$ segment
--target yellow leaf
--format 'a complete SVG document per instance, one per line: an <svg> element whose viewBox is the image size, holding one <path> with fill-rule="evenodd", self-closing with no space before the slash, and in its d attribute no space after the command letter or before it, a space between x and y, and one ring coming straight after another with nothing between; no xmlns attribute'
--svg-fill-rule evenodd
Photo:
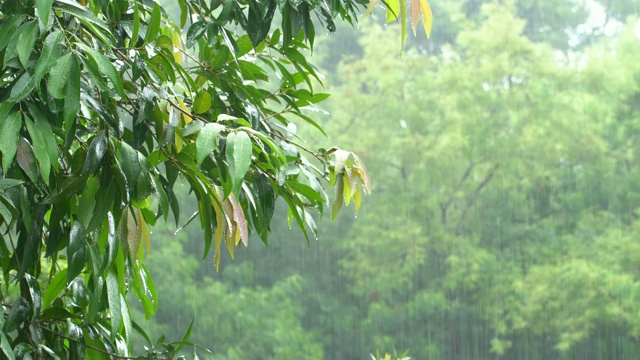
<svg viewBox="0 0 640 360"><path fill-rule="evenodd" d="M144 240L145 247L147 255L150 255L151 248L150 239L150 232L146 223L143 217L139 216L140 218L139 223L141 228L142 236ZM139 213L139 209L134 209L137 210Z"/></svg>
<svg viewBox="0 0 640 360"><path fill-rule="evenodd" d="M344 189L343 189L345 204L348 206L350 202L352 193L352 189L351 184L352 184L351 177L351 172L347 169L346 168L343 174L343 179Z"/></svg>
<svg viewBox="0 0 640 360"><path fill-rule="evenodd" d="M192 117L186 114L190 114L188 109L184 102L181 99L177 98L177 101L180 107L183 111L182 114L181 114L184 121L184 126L192 121Z"/></svg>
<svg viewBox="0 0 640 360"><path fill-rule="evenodd" d="M386 18L386 22L389 23L394 21L397 20L400 9L400 1L396 0L386 0L385 3L387 6ZM403 1L405 0L400 0Z"/></svg>
<svg viewBox="0 0 640 360"><path fill-rule="evenodd" d="M420 8L422 12L423 18L423 25L426 32L427 37L430 37L430 33L432 28L432 24L433 18L432 11L429 4L428 0L419 0L420 4Z"/></svg>
<svg viewBox="0 0 640 360"><path fill-rule="evenodd" d="M353 195L353 198L355 205L356 216L358 214L361 203L361 189L359 184L357 184L356 187L355 191Z"/></svg>
<svg viewBox="0 0 640 360"><path fill-rule="evenodd" d="M178 31L174 31L172 34L172 41L175 49L177 49L181 48L181 46L180 35ZM181 60L181 53L179 50L175 50L173 54L174 54L174 58L176 62L176 63L180 64Z"/></svg>

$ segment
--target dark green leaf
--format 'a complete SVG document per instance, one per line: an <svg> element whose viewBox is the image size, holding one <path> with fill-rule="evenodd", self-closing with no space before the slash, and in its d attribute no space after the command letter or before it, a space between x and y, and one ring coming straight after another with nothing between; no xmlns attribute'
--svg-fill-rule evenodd
<svg viewBox="0 0 640 360"><path fill-rule="evenodd" d="M31 321L35 321L39 317L42 306L42 300L40 288L37 280L31 274L26 274L21 282L28 290L29 295L31 300L32 316Z"/></svg>
<svg viewBox="0 0 640 360"><path fill-rule="evenodd" d="M3 331L5 335L13 331L18 329L24 322L26 320L30 310L30 307L26 299L19 297L14 303L5 321L3 327Z"/></svg>
<svg viewBox="0 0 640 360"><path fill-rule="evenodd" d="M25 15L22 14L18 15L9 16L0 26L0 51L4 49L7 45L11 38L15 33L15 31L25 18Z"/></svg>
<svg viewBox="0 0 640 360"><path fill-rule="evenodd" d="M43 29L46 31L50 29L53 24L50 20L51 20L50 13L51 15L51 5L53 4L53 0L36 0L36 15L38 15L38 19L42 25Z"/></svg>
<svg viewBox="0 0 640 360"><path fill-rule="evenodd" d="M6 333L0 333L0 347L8 360L15 360L15 355L14 353L11 345L5 334Z"/></svg>
<svg viewBox="0 0 640 360"><path fill-rule="evenodd" d="M160 29L161 21L161 9L158 3L154 2L153 10L152 10L150 22L149 22L146 34L145 35L145 39L148 44L154 41Z"/></svg>
<svg viewBox="0 0 640 360"><path fill-rule="evenodd" d="M81 74L76 55L74 54L71 58L68 81L65 88L65 103L63 111L63 116L66 134L68 135L73 127L75 118L80 107L80 80Z"/></svg>
<svg viewBox="0 0 640 360"><path fill-rule="evenodd" d="M107 150L108 146L108 140L104 130L100 130L93 138L89 147L84 165L83 166L82 172L91 171L98 165L103 158Z"/></svg>
<svg viewBox="0 0 640 360"><path fill-rule="evenodd" d="M33 78L29 73L25 72L14 84L7 102L12 103L16 103L20 101L29 95L35 88L35 82Z"/></svg>
<svg viewBox="0 0 640 360"><path fill-rule="evenodd" d="M84 240L85 230L81 223L79 221L75 221L69 234L69 244L67 248L67 257L69 265L68 264L67 282L69 283L81 273L87 261L87 253L86 244Z"/></svg>
<svg viewBox="0 0 640 360"><path fill-rule="evenodd" d="M18 39L17 50L19 59L24 69L28 69L28 62L34 48L39 32L36 21L32 21L25 25L24 24L25 28L21 33Z"/></svg>
<svg viewBox="0 0 640 360"><path fill-rule="evenodd" d="M187 32L186 40L185 44L187 48L191 48L204 34L206 32L208 23L203 21L198 21L191 24Z"/></svg>

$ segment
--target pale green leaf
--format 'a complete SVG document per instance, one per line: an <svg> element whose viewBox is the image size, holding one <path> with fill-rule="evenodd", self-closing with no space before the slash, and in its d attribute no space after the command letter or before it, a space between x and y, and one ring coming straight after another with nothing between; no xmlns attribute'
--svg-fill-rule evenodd
<svg viewBox="0 0 640 360"><path fill-rule="evenodd" d="M75 58L69 53L58 59L58 60L51 69L49 79L47 83L47 89L50 94L56 99L60 99L64 98L64 94L63 90L65 85L69 79L69 75L72 63Z"/></svg>
<svg viewBox="0 0 640 360"><path fill-rule="evenodd" d="M2 153L2 168L5 174L6 174L16 154L18 143L19 131L22 125L22 117L20 112L14 112L7 117L0 125L0 153Z"/></svg>
<svg viewBox="0 0 640 360"><path fill-rule="evenodd" d="M201 129L196 139L197 164L200 165L206 157L214 151L217 147L218 142L217 141L219 135L221 131L225 129L224 126L217 123L208 123Z"/></svg>
<svg viewBox="0 0 640 360"><path fill-rule="evenodd" d="M115 338L119 330L122 320L122 315L121 304L118 281L116 277L113 272L109 272L106 278L107 292L107 298L111 315L111 322L112 328L111 333L111 337Z"/></svg>
<svg viewBox="0 0 640 360"><path fill-rule="evenodd" d="M202 90L202 91L198 93L194 101L194 108L193 110L195 114L201 114L207 112L210 108L212 103L212 99L211 94L204 90Z"/></svg>
<svg viewBox="0 0 640 360"><path fill-rule="evenodd" d="M226 156L227 162L228 162L233 186L232 186L234 194L238 194L245 175L248 171L251 165L252 145L250 137L244 132L234 132L227 135Z"/></svg>

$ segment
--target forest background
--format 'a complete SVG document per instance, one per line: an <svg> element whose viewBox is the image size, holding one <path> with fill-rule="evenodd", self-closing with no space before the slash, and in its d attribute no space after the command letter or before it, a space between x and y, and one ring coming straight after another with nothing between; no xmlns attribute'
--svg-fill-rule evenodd
<svg viewBox="0 0 640 360"><path fill-rule="evenodd" d="M276 212L268 248L257 244L237 250L235 260L225 259L217 273L211 261L201 261L202 236L195 224L178 231L170 224L159 223L152 229L152 249L147 261L161 300L157 315L147 323L141 309L133 309L134 318L154 335L179 338L194 318L191 341L211 350L211 354L191 348L202 359L365 359L374 351L388 352L409 350L412 359L630 359L640 357L640 164L640 28L637 0L595 1L516 1L450 0L431 2L436 23L429 41L423 33L411 39L401 57L398 50L399 24L383 25L383 13L374 11L374 19L361 19L360 30L341 29L336 36L317 35L315 53L309 60L320 67L332 96L318 113L330 138L361 155L374 179L374 190L357 215L321 219L319 239L308 246L300 231L288 227L285 209ZM324 138L309 147L323 147ZM174 5L163 1L170 14Z"/></svg>

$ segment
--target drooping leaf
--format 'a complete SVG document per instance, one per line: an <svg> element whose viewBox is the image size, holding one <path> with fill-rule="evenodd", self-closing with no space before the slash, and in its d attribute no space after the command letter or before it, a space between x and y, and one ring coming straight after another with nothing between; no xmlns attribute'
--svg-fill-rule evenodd
<svg viewBox="0 0 640 360"><path fill-rule="evenodd" d="M18 297L14 303L3 325L3 329L2 330L5 335L17 329L24 323L27 318L31 308L27 300L22 297Z"/></svg>
<svg viewBox="0 0 640 360"><path fill-rule="evenodd" d="M53 0L36 0L36 4L37 14L38 18L42 25L45 31L49 30L52 25L53 25L50 21L50 14L52 6Z"/></svg>
<svg viewBox="0 0 640 360"><path fill-rule="evenodd" d="M431 29L432 29L433 17L431 8L429 2L426 0L419 0L420 5L420 9L422 13L423 17L423 26L425 30L426 34L428 38L430 37Z"/></svg>
<svg viewBox="0 0 640 360"><path fill-rule="evenodd" d="M49 79L47 83L47 89L52 96L57 99L62 99L66 96L63 91L65 86L69 80L69 75L71 68L72 62L75 58L70 52L58 59L51 69Z"/></svg>
<svg viewBox="0 0 640 360"><path fill-rule="evenodd" d="M96 63L101 73L106 76L113 85L118 95L122 98L126 98L126 93L125 95L121 76L111 61L107 59L104 55L92 48L80 43L76 44L83 49L87 54L89 54Z"/></svg>
<svg viewBox="0 0 640 360"><path fill-rule="evenodd" d="M24 121L32 140L34 153L39 165L40 172L45 183L49 184L49 177L51 166L50 158L47 152L47 146L45 142L44 135L40 130L33 122L29 117L25 116Z"/></svg>
<svg viewBox="0 0 640 360"><path fill-rule="evenodd" d="M19 131L22 125L22 117L20 112L14 112L4 119L0 124L0 152L2 155L2 168L5 174L7 173L10 165L15 157L18 147L18 143Z"/></svg>
<svg viewBox="0 0 640 360"><path fill-rule="evenodd" d="M35 321L40 316L40 312L42 308L42 297L40 287L37 280L31 274L26 274L22 280L21 287L25 287L29 295L30 299L31 313L31 321Z"/></svg>
<svg viewBox="0 0 640 360"><path fill-rule="evenodd" d="M197 164L200 165L206 157L212 153L217 147L218 143L218 137L221 131L225 129L224 126L217 123L209 123L204 125L198 134L196 141Z"/></svg>
<svg viewBox="0 0 640 360"><path fill-rule="evenodd" d="M154 2L154 4L151 15L151 18L148 24L147 31L145 37L145 41L150 44L157 36L160 29L161 21L161 9L158 3Z"/></svg>
<svg viewBox="0 0 640 360"><path fill-rule="evenodd" d="M8 360L16 360L15 355L12 347L7 337L3 331L1 334L0 332L0 347L2 351Z"/></svg>
<svg viewBox="0 0 640 360"><path fill-rule="evenodd" d="M73 127L75 118L80 107L80 80L81 74L80 69L76 55L75 54L70 57L70 67L64 95L64 103L63 116L66 136L68 135Z"/></svg>
<svg viewBox="0 0 640 360"><path fill-rule="evenodd" d="M18 144L17 151L17 162L20 167L25 173L33 183L38 183L38 174L36 158L34 154L34 151L30 143L24 138L20 137Z"/></svg>
<svg viewBox="0 0 640 360"><path fill-rule="evenodd" d="M93 170L94 166L95 168L103 158L107 150L108 144L108 140L104 130L101 130L94 136L88 149L85 162L82 169L82 172Z"/></svg>
<svg viewBox="0 0 640 360"><path fill-rule="evenodd" d="M29 59L32 53L39 33L37 23L36 21L31 21L25 25L24 24L25 28L21 33L18 38L18 42L17 47L18 57L24 69L29 69L28 65Z"/></svg>
<svg viewBox="0 0 640 360"><path fill-rule="evenodd" d="M229 169L231 176L233 187L233 192L238 194L244 177L251 165L252 147L253 146L250 137L245 132L239 131L241 132L232 132L227 136L226 155L226 159L229 165Z"/></svg>
<svg viewBox="0 0 640 360"><path fill-rule="evenodd" d="M84 239L85 233L85 229L79 221L75 221L69 233L69 244L67 247L68 270L67 275L67 283L69 283L81 273L87 261L87 253L86 244Z"/></svg>
<svg viewBox="0 0 640 360"><path fill-rule="evenodd" d="M52 68L56 61L60 58L62 50L62 42L63 36L61 32L56 30L57 31L52 32L45 38L42 50L35 66L32 80L36 86L44 76Z"/></svg>
<svg viewBox="0 0 640 360"><path fill-rule="evenodd" d="M106 278L107 292L107 298L110 312L111 316L111 337L114 338L117 336L122 320L122 313L120 295L119 289L118 280L115 275L111 272L109 272Z"/></svg>

